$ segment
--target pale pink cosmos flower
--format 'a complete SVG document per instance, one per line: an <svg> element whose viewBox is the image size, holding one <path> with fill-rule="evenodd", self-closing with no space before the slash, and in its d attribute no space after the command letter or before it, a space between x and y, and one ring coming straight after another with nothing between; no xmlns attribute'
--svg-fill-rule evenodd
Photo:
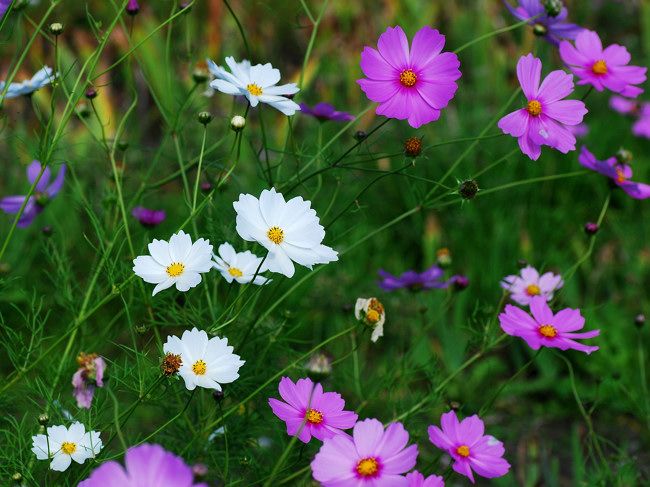
<svg viewBox="0 0 650 487"><path fill-rule="evenodd" d="M541 154L541 146L546 145L563 153L575 150L576 138L567 127L580 124L587 111L584 102L577 100L563 100L574 91L573 76L561 70L552 71L540 84L542 65L540 60L529 54L520 58L517 67L517 75L523 92L527 99L526 106L502 118L497 125L503 132L517 138L522 152L533 160L537 160Z"/></svg>
<svg viewBox="0 0 650 487"><path fill-rule="evenodd" d="M604 175L611 179L615 184L626 192L630 197L637 199L645 199L650 198L650 185L643 183L631 181L633 175L632 168L627 164L617 159L617 157L611 157L603 161L597 159L587 148L583 146L578 160L582 166Z"/></svg>
<svg viewBox="0 0 650 487"><path fill-rule="evenodd" d="M416 470L406 475L406 479L408 480L408 487L444 487L444 481L443 477L434 475L425 478L423 474L422 474Z"/></svg>
<svg viewBox="0 0 650 487"><path fill-rule="evenodd" d="M529 265L520 270L520 275L511 275L507 276L502 280L501 285L504 289L511 293L511 299L521 305L525 306L529 305L531 299L535 296L543 296L548 302L552 299L555 291L561 288L564 283L560 275L553 274L552 272L547 272L540 276L539 272L533 267Z"/></svg>
<svg viewBox="0 0 650 487"><path fill-rule="evenodd" d="M77 358L79 368L72 377L73 394L76 399L78 408L90 409L96 387L103 387L103 380L106 367L106 363L102 357L95 354L90 354L80 353Z"/></svg>

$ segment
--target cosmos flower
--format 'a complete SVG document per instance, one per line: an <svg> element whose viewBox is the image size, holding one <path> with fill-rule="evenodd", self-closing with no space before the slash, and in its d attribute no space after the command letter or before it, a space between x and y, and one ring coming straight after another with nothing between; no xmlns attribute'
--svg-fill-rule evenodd
<svg viewBox="0 0 650 487"><path fill-rule="evenodd" d="M261 285L271 282L271 280L259 275L267 270L266 265L263 258L258 257L249 251L241 252L237 253L230 243L224 243L219 246L218 251L219 256L213 255L214 260L213 265L229 283L235 281L240 284L245 284L253 281L254 284Z"/></svg>
<svg viewBox="0 0 650 487"><path fill-rule="evenodd" d="M287 435L296 436L304 443L308 443L312 436L322 441L342 433L342 431L353 427L357 420L357 415L353 412L344 410L345 403L340 394L333 392L324 392L320 383L314 384L310 378L299 379L295 384L287 377L283 377L279 384L279 392L283 401L269 397L269 404L276 416L286 423Z"/></svg>
<svg viewBox="0 0 650 487"><path fill-rule="evenodd" d="M610 107L619 113L635 116L636 120L632 128L633 134L638 137L650 138L650 103L646 102L640 102L619 96L613 96L610 100Z"/></svg>
<svg viewBox="0 0 650 487"><path fill-rule="evenodd" d="M617 44L613 44L604 49L597 33L592 31L585 30L578 35L575 41L575 46L566 40L560 44L560 54L563 61L579 79L578 85L591 85L598 91L609 90L627 97L634 98L643 93L643 89L636 86L645 82L647 67L630 66L631 56L625 47Z"/></svg>
<svg viewBox="0 0 650 487"><path fill-rule="evenodd" d="M233 347L228 345L228 339L216 337L209 338L205 331L194 328L190 331L184 331L182 337L168 336L163 348L164 353L169 354L180 355L182 362L178 374L182 377L188 390L194 390L197 386L222 391L221 384L233 383L239 376L238 371L245 362L240 360L240 356L233 354Z"/></svg>
<svg viewBox="0 0 650 487"><path fill-rule="evenodd" d="M442 415L441 420L441 428L433 425L429 426L428 431L430 441L438 448L446 451L454 459L453 470L467 477L474 484L474 472L480 476L487 478L493 478L505 475L510 470L510 465L503 457L505 451L502 443L492 436L484 434L484 424L477 414L459 421L454 410Z"/></svg>
<svg viewBox="0 0 650 487"><path fill-rule="evenodd" d="M17 224L18 227L25 227L29 226L37 215L42 212L48 202L58 194L63 186L66 172L66 167L63 163L55 179L50 184L51 172L50 167L46 167L33 193L30 197L20 218ZM9 196L0 199L0 209L9 214L18 214L26 196ZM34 160L27 168L27 178L30 185L36 181L41 169L41 165L39 161Z"/></svg>
<svg viewBox="0 0 650 487"><path fill-rule="evenodd" d="M185 292L201 283L201 273L209 272L212 267L212 247L208 240L200 239L193 243L190 236L186 234L181 230L170 238L169 242L155 239L147 246L151 255L136 257L133 261L133 271L146 282L156 284L152 294L153 295L174 285L178 291Z"/></svg>
<svg viewBox="0 0 650 487"><path fill-rule="evenodd" d="M606 176L612 180L615 184L626 192L631 197L637 199L646 199L650 197L650 185L636 182L630 180L633 175L632 168L623 162L618 160L617 157L611 157L603 161L597 160L593 154L583 145L578 161L581 165Z"/></svg>
<svg viewBox="0 0 650 487"><path fill-rule="evenodd" d="M444 272L440 267L434 265L421 273L411 270L404 272L399 276L395 276L381 269L378 272L382 279L378 284L384 291L392 291L403 288L407 288L411 290L417 290L437 288L445 288L449 286L451 282L450 280L445 281L443 278Z"/></svg>
<svg viewBox="0 0 650 487"><path fill-rule="evenodd" d="M4 98L14 98L23 95L28 95L51 83L57 76L50 67L44 66L31 77L33 78L19 82L11 82ZM0 93L5 87L6 83L3 80L0 84Z"/></svg>
<svg viewBox="0 0 650 487"><path fill-rule="evenodd" d="M460 64L457 55L451 52L442 52L445 42L445 36L426 25L414 35L410 51L407 37L401 27L389 27L378 39L377 49L366 46L361 54L361 69L366 77L356 81L370 100L379 103L376 114L407 121L414 129L439 119L441 112L453 98L457 89L456 81L461 77Z"/></svg>
<svg viewBox="0 0 650 487"><path fill-rule="evenodd" d="M152 228L158 225L164 221L166 217L166 212L163 210L156 210L150 209L140 206L133 208L131 212L132 216L138 220L144 227Z"/></svg>
<svg viewBox="0 0 650 487"><path fill-rule="evenodd" d="M556 348L563 350L574 349L588 354L600 348L596 346L588 346L578 342L576 340L596 337L600 334L599 330L579 333L575 332L583 328L585 320L578 309L565 308L554 315L543 296L534 296L530 302L530 309L532 316L521 309L511 305L506 305L504 312L499 315L500 324L505 333L522 338L532 349L537 350L542 346Z"/></svg>
<svg viewBox="0 0 650 487"><path fill-rule="evenodd" d="M581 138L586 136L589 132L589 127L584 123L580 123L582 124L571 126L567 126L568 130L577 138Z"/></svg>
<svg viewBox="0 0 650 487"><path fill-rule="evenodd" d="M231 72L227 71L210 60L207 61L209 70L217 78L210 82L210 87L223 93L233 95L242 95L246 97L253 108L260 102L268 104L285 114L289 116L300 110L300 106L286 96L298 93L299 88L293 83L276 86L281 76L279 70L274 68L270 63L251 66L250 62L246 60L236 63L233 57L226 57L226 62Z"/></svg>
<svg viewBox="0 0 650 487"><path fill-rule="evenodd" d="M520 275L510 275L505 277L501 283L501 287L508 291L512 300L523 306L529 305L531 299L535 296L542 296L548 301L552 300L555 291L563 287L564 283L561 276L548 272L540 276L537 270L533 267L529 265L521 269Z"/></svg>
<svg viewBox="0 0 650 487"><path fill-rule="evenodd" d="M96 469L92 473L87 479L79 483L78 487L138 487L142 486L153 487L209 487L204 483L195 484L193 480L194 474L191 467L186 464L183 459L155 444L145 443L128 449L125 455L125 467L115 461L105 462Z"/></svg>
<svg viewBox="0 0 650 487"><path fill-rule="evenodd" d="M369 298L358 298L355 305L355 316L357 320L361 321L372 328L371 341L376 342L379 338L383 336L383 326L385 322L385 310L382 304L378 299L373 297Z"/></svg>
<svg viewBox="0 0 650 487"><path fill-rule="evenodd" d="M68 428L62 425L47 427L47 435L39 434L32 437L33 444L32 451L40 461L51 459L50 468L56 471L65 471L70 465L72 460L82 465L87 459L95 457L101 451L102 445L99 432L93 431L86 432L83 424L75 422Z"/></svg>
<svg viewBox="0 0 650 487"><path fill-rule="evenodd" d="M244 240L258 242L269 251L265 261L268 270L291 277L296 273L293 262L311 269L316 264L324 264L338 260L338 253L331 248L322 244L325 234L324 228L320 223L315 211L311 207L311 202L303 200L302 197L295 197L286 202L282 194L271 188L271 190L263 190L259 199L249 194L240 194L239 200L232 204L236 212L236 230Z"/></svg>
<svg viewBox="0 0 650 487"><path fill-rule="evenodd" d="M541 154L541 146L546 145L565 153L575 150L576 138L566 127L580 124L587 111L584 102L577 100L566 100L562 99L573 93L573 76L561 70L552 71L540 84L542 65L540 60L529 54L520 58L517 67L517 75L523 92L527 99L526 106L502 118L497 125L503 132L517 138L522 152L533 160L537 160Z"/></svg>
<svg viewBox="0 0 650 487"><path fill-rule="evenodd" d="M356 423L351 437L347 435L338 435L324 440L323 444L311 463L313 478L326 487L357 487L366 485L373 486L408 487L409 482L403 475L415 466L418 453L417 445L407 446L409 435L401 423L390 423L385 430L381 422L376 419L367 419Z"/></svg>
<svg viewBox="0 0 650 487"><path fill-rule="evenodd" d="M503 0L507 8L518 20L522 21L530 19L527 23L532 26L535 34L544 38L551 43L557 45L563 39L575 39L578 34L584 29L576 25L567 22L568 12L564 6L557 16L553 16L548 14L546 9L541 0L519 0L519 5L515 7L507 0Z"/></svg>
<svg viewBox="0 0 650 487"><path fill-rule="evenodd" d="M443 477L434 475L425 478L423 474L422 474L416 470L406 475L406 479L408 480L408 487L444 487L444 481Z"/></svg>
<svg viewBox="0 0 650 487"><path fill-rule="evenodd" d="M337 111L330 103L321 102L311 107L310 107L304 103L300 103L301 112L311 116L322 122L327 121L347 122L348 121L354 120L354 116L346 112Z"/></svg>
<svg viewBox="0 0 650 487"><path fill-rule="evenodd" d="M89 409L92 403L94 392L96 387L103 387L103 379L106 366L104 359L96 354L90 354L80 353L77 358L79 368L72 377L73 394L77 401L77 406L81 408Z"/></svg>

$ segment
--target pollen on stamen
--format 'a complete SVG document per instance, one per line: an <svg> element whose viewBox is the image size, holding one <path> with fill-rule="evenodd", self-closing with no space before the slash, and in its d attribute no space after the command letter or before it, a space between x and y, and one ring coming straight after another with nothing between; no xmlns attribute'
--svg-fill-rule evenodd
<svg viewBox="0 0 650 487"><path fill-rule="evenodd" d="M379 469L379 463L375 458L369 457L370 458L365 458L359 461L356 468L357 473L362 477L373 477L378 473Z"/></svg>
<svg viewBox="0 0 650 487"><path fill-rule="evenodd" d="M177 262L175 262L171 264L166 268L166 273L171 277L177 277L181 275L184 271L185 267L183 263Z"/></svg>
<svg viewBox="0 0 650 487"><path fill-rule="evenodd" d="M274 243L279 245L279 244L283 242L284 238L284 232L280 227L274 226L269 229L267 233L267 237Z"/></svg>
<svg viewBox="0 0 650 487"><path fill-rule="evenodd" d="M71 455L75 452L77 448L75 443L71 442L63 442L61 446L61 451L67 455Z"/></svg>
<svg viewBox="0 0 650 487"><path fill-rule="evenodd" d="M241 277L243 276L243 272L239 269L235 267L231 267L228 269L228 273L232 276L236 278Z"/></svg>
<svg viewBox="0 0 650 487"><path fill-rule="evenodd" d="M202 360L198 360L193 364L192 368L193 372L197 375L205 375L207 368L207 364Z"/></svg>
<svg viewBox="0 0 650 487"><path fill-rule="evenodd" d="M407 87L411 87L415 85L417 81L417 76L413 70L409 69L404 69L400 74L400 82L403 86Z"/></svg>
<svg viewBox="0 0 650 487"><path fill-rule="evenodd" d="M468 446L466 445L461 445L456 449L456 453L460 456L464 457L468 457L470 454L470 450Z"/></svg>
<svg viewBox="0 0 650 487"><path fill-rule="evenodd" d="M607 74L608 70L607 63L603 60L598 60L593 64L592 69L593 73L600 75L602 75Z"/></svg>
<svg viewBox="0 0 650 487"><path fill-rule="evenodd" d="M616 168L615 170L617 175L616 180L617 183L622 183L626 181L626 178L624 172L621 168Z"/></svg>
<svg viewBox="0 0 650 487"><path fill-rule="evenodd" d="M535 116L539 116L542 112L542 107L541 103L537 100L532 100L527 103L526 109L530 115Z"/></svg>
<svg viewBox="0 0 650 487"><path fill-rule="evenodd" d="M250 94L256 96L261 96L263 92L262 88L258 85L254 83L252 83L247 85L247 89Z"/></svg>
<svg viewBox="0 0 650 487"><path fill-rule="evenodd" d="M528 286L527 286L525 290L525 293L529 296L536 296L541 294L541 290L538 285L532 284Z"/></svg>
<svg viewBox="0 0 650 487"><path fill-rule="evenodd" d="M557 336L557 331L555 327L551 325L547 324L539 327L539 333L543 336L547 338L553 338Z"/></svg>
<svg viewBox="0 0 650 487"><path fill-rule="evenodd" d="M320 411L313 409L308 409L305 416L308 423L315 424L319 424L323 422L323 415Z"/></svg>

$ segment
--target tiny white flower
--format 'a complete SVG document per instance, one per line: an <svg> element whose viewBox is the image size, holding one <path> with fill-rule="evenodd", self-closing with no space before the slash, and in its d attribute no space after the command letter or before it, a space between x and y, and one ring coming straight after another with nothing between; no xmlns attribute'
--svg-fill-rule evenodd
<svg viewBox="0 0 650 487"><path fill-rule="evenodd" d="M190 331L185 330L181 338L169 335L162 351L181 356L182 364L178 373L184 380L188 390L193 390L198 386L222 391L221 384L233 383L239 377L238 370L246 362L241 360L239 355L233 354L233 347L228 345L228 339L216 337L209 338L205 331L194 328Z"/></svg>
<svg viewBox="0 0 650 487"><path fill-rule="evenodd" d="M282 194L272 189L262 191L259 199L249 194L240 194L239 200L232 204L236 212L236 229L240 236L247 241L257 241L269 251L265 261L268 270L292 277L295 271L293 261L310 269L316 264L324 264L338 260L338 253L331 248L321 244L325 236L325 231L309 201L305 201L300 197L294 197L286 203Z"/></svg>
<svg viewBox="0 0 650 487"><path fill-rule="evenodd" d="M260 275L263 272L267 270L266 265L263 261L263 258L258 257L249 251L241 252L237 253L230 243L224 243L218 247L218 255L213 255L214 261L213 265L230 284L234 280L242 285L251 282L255 276L253 283L257 285L262 285L272 281Z"/></svg>
<svg viewBox="0 0 650 487"><path fill-rule="evenodd" d="M217 78L210 82L210 87L223 93L234 95L243 95L249 100L251 107L255 107L260 102L268 104L287 115L291 115L300 110L300 106L285 96L297 93L300 89L293 83L276 86L281 77L280 72L269 63L263 65L259 64L252 66L248 60L237 63L233 57L226 57L226 63L230 69L230 73L210 60L207 60L209 70Z"/></svg>
<svg viewBox="0 0 650 487"><path fill-rule="evenodd" d="M371 336L371 341L376 342L379 338L383 336L383 326L385 322L385 311L383 305L378 299L372 297L370 298L358 298L355 305L355 315L356 319L362 321L373 329Z"/></svg>
<svg viewBox="0 0 650 487"><path fill-rule="evenodd" d="M31 77L33 78L19 82L10 83L9 87L5 96L5 98L12 98L31 93L49 84L52 80L56 78L57 74L53 74L53 70L49 66L44 66ZM0 91L4 89L6 82L0 82Z"/></svg>
<svg viewBox="0 0 650 487"><path fill-rule="evenodd" d="M133 260L133 271L146 282L156 284L152 296L163 290L175 285L177 290L184 292L198 285L201 281L201 273L209 272L212 267L212 252L213 248L209 241L202 238L193 243L190 236L181 230L170 238L169 242L155 239L147 246L151 255L139 256Z"/></svg>
<svg viewBox="0 0 650 487"><path fill-rule="evenodd" d="M62 425L47 427L47 435L39 434L32 437L33 444L32 451L39 460L52 459L50 469L57 471L65 471L70 465L72 460L80 464L84 463L86 459L94 458L103 447L99 432L93 431L86 432L83 424L75 422L68 428Z"/></svg>

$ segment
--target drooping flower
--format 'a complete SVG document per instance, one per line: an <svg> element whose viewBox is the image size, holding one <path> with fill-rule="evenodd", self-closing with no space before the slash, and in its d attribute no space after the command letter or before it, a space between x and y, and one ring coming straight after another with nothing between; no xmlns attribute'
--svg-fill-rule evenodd
<svg viewBox="0 0 650 487"><path fill-rule="evenodd" d="M33 193L30 197L20 218L17 224L18 227L28 227L40 212L41 213L49 201L59 193L64 183L66 168L65 164L62 164L56 177L50 184L51 174L50 167L46 167ZM9 214L17 214L25 200L25 196L10 196L0 199L0 209ZM27 168L27 178L30 185L33 184L41 170L41 165L39 161L34 160Z"/></svg>
<svg viewBox="0 0 650 487"><path fill-rule="evenodd" d="M321 102L311 107L304 103L300 103L301 112L311 116L322 122L327 121L347 122L348 121L354 120L355 117L347 112L337 111L333 105L325 102Z"/></svg>
<svg viewBox="0 0 650 487"><path fill-rule="evenodd" d="M442 429L434 425L429 426L428 431L430 441L438 448L446 451L454 459L453 470L467 477L474 484L474 472L482 477L489 478L501 477L509 471L510 465L503 457L505 450L502 442L490 435L484 435L484 424L477 414L459 421L454 410L442 415L441 420Z"/></svg>
<svg viewBox="0 0 650 487"><path fill-rule="evenodd" d="M409 482L403 475L415 466L418 453L417 444L407 446L409 435L401 423L390 423L385 430L381 422L376 419L366 419L355 424L352 437L345 435L338 435L324 440L323 444L311 463L313 477L325 487L346 487L377 486L408 487Z"/></svg>
<svg viewBox="0 0 650 487"><path fill-rule="evenodd" d="M566 40L560 44L560 54L563 61L579 79L578 85L592 85L598 92L606 89L635 99L644 90L636 86L645 82L647 68L629 65L631 56L625 47L617 44L613 44L604 49L597 33L589 30L585 30L576 37L575 46Z"/></svg>
<svg viewBox="0 0 650 487"><path fill-rule="evenodd" d="M94 392L96 387L103 387L103 379L106 366L104 359L96 354L86 354L82 352L78 355L77 360L79 368L72 377L72 384L74 388L73 394L77 401L77 406L81 408L89 409L92 403Z"/></svg>
<svg viewBox="0 0 650 487"><path fill-rule="evenodd" d="M356 80L369 99L379 103L375 113L391 118L408 121L409 125L416 128L440 118L441 110L445 108L454 96L457 89L456 81L461 77L460 64L457 55L451 52L442 52L445 42L445 36L426 25L414 35L410 51L407 37L401 27L389 27L378 39L377 49L366 46L361 54L361 68L366 78Z"/></svg>
<svg viewBox="0 0 650 487"><path fill-rule="evenodd" d="M158 445L145 443L128 449L125 455L125 467L115 461L109 461L104 463L96 469L92 473L87 479L79 483L78 487L138 487L142 486L153 487L208 487L206 483L194 483L194 474L191 467L186 464L183 459Z"/></svg>
<svg viewBox="0 0 650 487"><path fill-rule="evenodd" d="M646 102L641 102L629 99L619 96L613 96L610 100L610 107L619 113L631 115L637 118L632 129L633 134L638 137L650 138L650 103Z"/></svg>
<svg viewBox="0 0 650 487"><path fill-rule="evenodd" d="M257 285L262 285L271 282L271 280L259 274L266 271L267 267L263 258L258 257L249 251L241 252L237 253L230 243L224 243L219 246L218 251L219 256L213 255L214 260L213 265L229 283L236 281L237 283L244 284L252 282Z"/></svg>
<svg viewBox="0 0 650 487"><path fill-rule="evenodd" d="M51 83L57 76L50 67L44 66L31 77L33 78L18 82L14 82L10 83L4 98L14 98L23 95L28 95L39 89L44 87ZM0 93L5 89L6 83L3 81L0 82Z"/></svg>
<svg viewBox="0 0 650 487"><path fill-rule="evenodd" d="M236 212L236 230L244 240L257 242L269 250L265 262L269 271L283 274L288 277L292 277L295 271L293 262L311 269L316 264L324 264L338 260L338 253L331 248L322 244L325 234L324 228L320 223L315 211L311 207L311 202L304 200L299 196L285 202L283 195L273 189L263 190L259 199L249 194L240 194L239 200L232 204Z"/></svg>
<svg viewBox="0 0 650 487"><path fill-rule="evenodd" d="M650 185L642 183L631 181L633 175L632 168L622 160L620 161L614 156L602 161L598 160L584 145L578 159L581 165L606 176L612 180L615 184L626 192L631 197L637 199L645 199L650 198Z"/></svg>
<svg viewBox="0 0 650 487"><path fill-rule="evenodd" d="M93 431L86 432L83 424L75 422L68 428L63 425L47 427L47 435L39 434L32 437L32 451L40 461L51 459L50 468L56 471L65 471L70 465L72 460L82 465L87 459L95 457L101 451L102 445L99 432Z"/></svg>
<svg viewBox="0 0 650 487"><path fill-rule="evenodd" d="M567 22L568 12L564 6L557 16L550 16L541 0L519 0L519 5L515 7L507 0L503 0L509 11L520 21L528 20L528 24L532 26L535 34L544 38L551 43L556 45L563 39L575 39L578 34L584 29L574 24Z"/></svg>
<svg viewBox="0 0 650 487"><path fill-rule="evenodd" d="M296 436L304 443L308 443L312 436L322 441L342 433L342 431L351 428L355 425L358 416L353 412L344 410L345 403L340 394L333 392L324 392L321 383L315 383L309 378L299 379L295 384L287 377L283 377L279 384L279 392L283 401L273 398L269 398L269 404L276 416L286 423L287 435Z"/></svg>
<svg viewBox="0 0 650 487"><path fill-rule="evenodd" d="M587 111L584 102L577 100L566 100L562 99L573 93L573 76L561 70L552 71L540 84L542 65L540 60L529 54L520 58L517 67L517 75L527 102L526 106L502 118L497 125L503 132L517 138L522 152L533 160L537 160L541 153L541 146L546 145L563 153L575 150L576 138L566 127L580 124Z"/></svg>
<svg viewBox="0 0 650 487"><path fill-rule="evenodd" d="M540 276L539 272L533 267L529 265L521 269L520 275L509 275L504 278L501 283L501 287L508 291L512 300L523 306L528 306L533 296L543 296L547 301L551 301L555 291L563 287L564 283L561 276L551 272L547 272Z"/></svg>
<svg viewBox="0 0 650 487"><path fill-rule="evenodd" d="M222 391L221 384L233 383L239 376L238 371L245 361L240 360L240 356L233 353L233 347L228 345L228 339L217 337L209 338L205 331L194 328L190 331L184 331L182 337L168 336L166 342L163 347L163 351L167 354L180 355L182 363L177 373L184 379L187 390L194 390L197 386Z"/></svg>
<svg viewBox="0 0 650 487"><path fill-rule="evenodd" d="M332 370L332 360L331 356L323 352L317 352L311 356L305 366L305 368L308 374L312 379L316 380L324 378L331 374Z"/></svg>
<svg viewBox="0 0 650 487"><path fill-rule="evenodd" d="M421 273L411 270L404 272L399 276L395 276L381 269L378 272L382 279L378 284L384 291L393 291L398 289L407 288L411 290L417 290L438 288L445 288L449 286L452 281L443 279L444 271L435 264Z"/></svg>
<svg viewBox="0 0 650 487"><path fill-rule="evenodd" d="M406 475L406 479L408 480L408 487L444 487L444 481L443 477L434 475L425 478L423 474L422 474L416 470Z"/></svg>
<svg viewBox="0 0 650 487"><path fill-rule="evenodd" d="M177 290L185 292L201 283L201 273L209 272L212 267L212 246L209 241L202 238L193 243L190 236L181 230L170 238L169 242L155 239L147 246L151 255L139 256L133 260L133 271L146 282L156 284L152 296L163 290L175 285Z"/></svg>
<svg viewBox="0 0 650 487"><path fill-rule="evenodd" d="M376 298L373 297L369 298L358 298L355 305L355 316L357 320L361 321L372 328L371 341L376 342L379 338L383 336L383 326L385 322L385 310L383 304Z"/></svg>
<svg viewBox="0 0 650 487"><path fill-rule="evenodd" d="M588 354L600 348L596 346L588 346L578 342L576 340L596 337L600 334L599 330L579 333L575 333L584 327L585 320L582 316L579 309L566 308L554 314L548 305L545 298L540 296L534 296L530 302L530 310L532 316L523 310L512 305L506 305L504 312L499 315L500 324L505 333L522 338L532 349L536 350L543 346L547 347L558 348L562 350L574 349Z"/></svg>
<svg viewBox="0 0 650 487"><path fill-rule="evenodd" d="M132 216L138 220L144 227L152 228L158 225L164 221L166 217L166 212L163 210L158 210L150 209L140 206L133 208L131 212Z"/></svg>
<svg viewBox="0 0 650 487"><path fill-rule="evenodd" d="M217 65L211 60L207 61L209 70L217 78L210 82L210 87L223 93L234 95L241 95L246 97L253 108L260 102L268 104L285 114L289 116L300 110L300 106L286 96L298 93L299 89L294 82L276 86L281 77L279 70L274 68L270 63L251 66L250 62L246 60L236 63L233 57L226 57L226 62L231 72L226 71L223 67Z"/></svg>

